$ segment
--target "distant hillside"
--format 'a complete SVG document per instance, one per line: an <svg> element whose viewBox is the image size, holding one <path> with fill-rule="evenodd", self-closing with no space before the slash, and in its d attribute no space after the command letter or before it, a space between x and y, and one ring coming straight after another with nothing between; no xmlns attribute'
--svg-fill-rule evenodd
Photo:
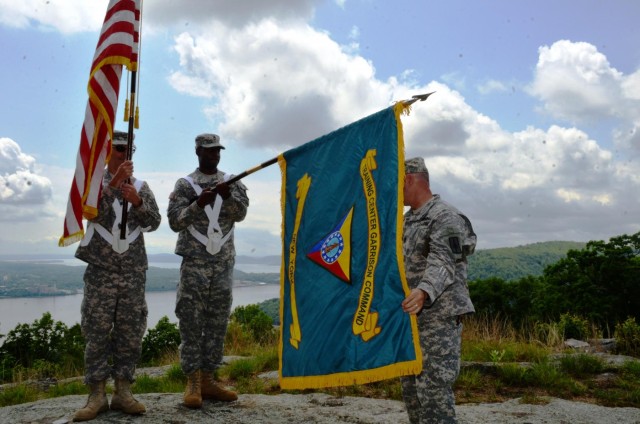
<svg viewBox="0 0 640 424"><path fill-rule="evenodd" d="M469 280L485 279L493 277L500 278L506 281L516 280L528 276L541 276L546 267L564 258L569 250L582 250L587 243L562 241L549 241L508 248L485 249L476 251L474 255L469 257Z"/></svg>

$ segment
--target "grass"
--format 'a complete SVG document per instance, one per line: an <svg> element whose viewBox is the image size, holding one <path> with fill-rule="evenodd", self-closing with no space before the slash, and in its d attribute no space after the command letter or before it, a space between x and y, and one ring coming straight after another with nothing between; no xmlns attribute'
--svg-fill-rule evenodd
<svg viewBox="0 0 640 424"><path fill-rule="evenodd" d="M24 385L20 385L0 392L0 407L30 402L38 400L40 398L40 394L38 390L28 386Z"/></svg>
<svg viewBox="0 0 640 424"><path fill-rule="evenodd" d="M592 355L584 354L578 354L576 355L572 355L561 357L559 361L562 370L572 376L578 378L584 378L590 375L602 373L606 368L604 361L600 358Z"/></svg>
<svg viewBox="0 0 640 424"><path fill-rule="evenodd" d="M525 403L544 404L552 397L589 402L607 406L640 408L640 361L630 361L614 369L597 356L586 354L566 354L556 359L558 353L563 353L562 339L553 325L530 325L515 330L507 321L474 317L465 321L462 349L462 361L489 363L489 368L463 367L454 387L458 404L486 402L499 402L518 397ZM279 366L277 332L256 343L237 323L231 322L225 343L225 354L243 357L219 369L216 377L224 384L244 394L283 394L276 379L260 379L259 374L277 370ZM27 379L42 378L35 370L22 370L13 376L16 385L0 390L0 407L48 398L87 393L86 387L78 380L54 385L44 392L27 383ZM179 365L179 354L174 350L165 354L159 362L170 366L162 377L139 376L132 388L135 393L182 393L186 378ZM402 400L400 379L391 379L368 384L316 390L336 396L358 396ZM81 374L70 367L61 367L53 377L60 379ZM286 392L289 393L308 393L312 390ZM47 377L52 372L47 368Z"/></svg>

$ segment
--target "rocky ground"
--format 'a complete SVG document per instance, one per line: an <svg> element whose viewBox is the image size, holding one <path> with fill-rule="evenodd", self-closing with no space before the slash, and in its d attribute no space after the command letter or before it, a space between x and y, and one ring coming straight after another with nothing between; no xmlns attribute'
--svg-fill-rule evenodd
<svg viewBox="0 0 640 424"><path fill-rule="evenodd" d="M135 395L146 406L148 412L141 416L128 416L118 411L109 411L100 415L92 424L121 423L152 424L184 424L213 423L219 424L288 423L322 424L345 423L399 423L409 423L403 403L399 401L351 397L337 397L321 393L294 395L290 394L270 395L241 394L235 403L205 402L203 408L198 410L188 409L182 405L182 393L163 393ZM612 408L548 397L548 403L535 405L522 403L519 398L500 403L466 404L455 406L460 424L599 424L604 423L627 424L640 424L640 408ZM69 424L74 411L85 405L86 396L75 395L0 408L0 424ZM162 376L169 367L165 367L137 369L137 373L152 376ZM608 364L620 364L632 358L615 355L600 355ZM468 363L464 366L481 367L490 367L496 364L476 364ZM277 378L277 373L265 373L264 378ZM225 362L233 361L235 357L225 357Z"/></svg>

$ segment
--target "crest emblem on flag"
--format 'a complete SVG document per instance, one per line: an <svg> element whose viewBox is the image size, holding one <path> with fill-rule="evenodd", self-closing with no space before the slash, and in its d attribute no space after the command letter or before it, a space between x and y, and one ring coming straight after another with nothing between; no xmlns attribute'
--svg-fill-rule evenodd
<svg viewBox="0 0 640 424"><path fill-rule="evenodd" d="M314 245L306 255L313 261L341 280L347 283L351 283L350 276L351 250L351 227L353 215L353 206L349 211L329 234Z"/></svg>

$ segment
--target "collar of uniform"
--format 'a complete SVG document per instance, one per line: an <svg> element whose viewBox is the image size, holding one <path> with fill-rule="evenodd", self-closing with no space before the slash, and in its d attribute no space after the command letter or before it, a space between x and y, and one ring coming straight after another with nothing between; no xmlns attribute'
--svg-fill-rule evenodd
<svg viewBox="0 0 640 424"><path fill-rule="evenodd" d="M412 211L415 216L419 216L426 215L431 208L436 202L440 198L440 194L434 194L431 199L424 203L421 207L416 210L412 210Z"/></svg>
<svg viewBox="0 0 640 424"><path fill-rule="evenodd" d="M193 174L191 174L194 182L200 185L208 183L215 182L222 180L224 173L219 170L219 168L215 174L205 174L201 172L197 167Z"/></svg>

